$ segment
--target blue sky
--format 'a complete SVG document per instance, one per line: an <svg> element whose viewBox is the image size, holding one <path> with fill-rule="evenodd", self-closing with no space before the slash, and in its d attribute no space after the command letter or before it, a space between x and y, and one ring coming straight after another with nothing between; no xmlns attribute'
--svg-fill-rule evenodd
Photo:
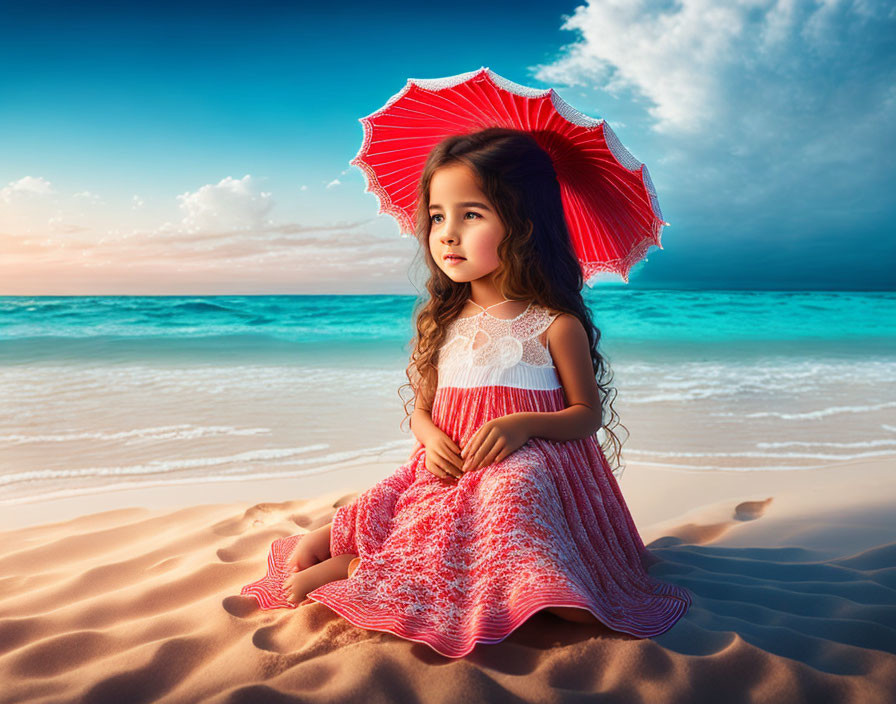
<svg viewBox="0 0 896 704"><path fill-rule="evenodd" d="M362 143L361 117L376 111L409 79L448 76L487 67L516 83L555 90L581 112L606 119L632 154L648 165L667 222L662 244L631 272L630 288L893 289L896 248L892 187L896 146L896 8L889 2L758 1L604 2L423 4L345 3L315 10L288 3L66 4L40 1L4 5L0 40L0 294L414 293L415 244L384 214L351 161Z"/></svg>

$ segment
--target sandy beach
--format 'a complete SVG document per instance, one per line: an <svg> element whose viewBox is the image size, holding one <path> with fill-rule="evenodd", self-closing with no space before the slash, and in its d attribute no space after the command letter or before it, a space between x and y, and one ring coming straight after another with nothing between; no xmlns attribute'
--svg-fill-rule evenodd
<svg viewBox="0 0 896 704"><path fill-rule="evenodd" d="M358 467L298 479L111 492L7 507L0 536L0 673L2 702L457 701L462 691L464 701L577 701L600 694L611 701L716 702L889 702L896 687L896 548L892 510L896 496L892 462L855 460L820 469L784 471L680 471L629 464L620 483L646 545L661 559L649 572L687 587L695 598L689 613L668 632L654 639L638 639L597 626L574 624L540 611L500 644L479 644L469 656L455 660L389 633L359 629L319 603L292 610L260 611L252 598L239 596L239 587L263 574L268 547L275 538L311 530L329 521L335 509L395 469L393 464Z"/></svg>

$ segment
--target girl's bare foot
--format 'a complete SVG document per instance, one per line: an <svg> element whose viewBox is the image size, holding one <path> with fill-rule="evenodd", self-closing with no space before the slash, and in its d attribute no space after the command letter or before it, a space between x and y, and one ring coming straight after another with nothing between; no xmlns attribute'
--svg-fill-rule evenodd
<svg viewBox="0 0 896 704"><path fill-rule="evenodd" d="M346 578L349 563L357 556L353 554L348 553L330 558L287 576L282 583L282 587L286 593L286 599L291 603L298 603L305 599L308 593L319 587L332 581Z"/></svg>
<svg viewBox="0 0 896 704"><path fill-rule="evenodd" d="M331 557L330 548L330 537L332 522L309 532L302 536L298 541L286 564L286 570L293 572L297 572L322 562Z"/></svg>

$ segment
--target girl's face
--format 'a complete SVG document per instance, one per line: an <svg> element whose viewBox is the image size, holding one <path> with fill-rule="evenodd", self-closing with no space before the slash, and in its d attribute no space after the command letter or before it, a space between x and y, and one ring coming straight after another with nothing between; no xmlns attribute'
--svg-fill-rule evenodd
<svg viewBox="0 0 896 704"><path fill-rule="evenodd" d="M429 245L432 256L438 266L455 282L469 282L487 277L499 267L498 246L504 237L506 231L493 205L478 187L471 169L462 163L439 168L433 175L430 185L430 226ZM464 259L458 260L445 259L447 253L457 254Z"/></svg>

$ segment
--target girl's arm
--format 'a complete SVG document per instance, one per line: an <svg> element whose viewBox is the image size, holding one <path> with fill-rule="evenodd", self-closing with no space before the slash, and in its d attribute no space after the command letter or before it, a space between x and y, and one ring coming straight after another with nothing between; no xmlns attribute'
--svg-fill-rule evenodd
<svg viewBox="0 0 896 704"><path fill-rule="evenodd" d="M434 431L442 432L432 421L431 413L432 395L422 382L421 384L420 391L417 395L415 402L415 409L411 415L410 426L412 431L419 443L425 447L429 439Z"/></svg>
<svg viewBox="0 0 896 704"><path fill-rule="evenodd" d="M433 422L429 411L420 408L416 408L411 417L411 429L419 443L425 447L428 443L428 440L434 431L442 432Z"/></svg>
<svg viewBox="0 0 896 704"><path fill-rule="evenodd" d="M539 437L556 441L567 441L585 438L597 432L602 425L602 412L598 387L590 354L590 346L585 328L577 317L563 313L548 328L548 342L557 372L569 406L560 412L525 412L513 414L523 425L529 437Z"/></svg>

